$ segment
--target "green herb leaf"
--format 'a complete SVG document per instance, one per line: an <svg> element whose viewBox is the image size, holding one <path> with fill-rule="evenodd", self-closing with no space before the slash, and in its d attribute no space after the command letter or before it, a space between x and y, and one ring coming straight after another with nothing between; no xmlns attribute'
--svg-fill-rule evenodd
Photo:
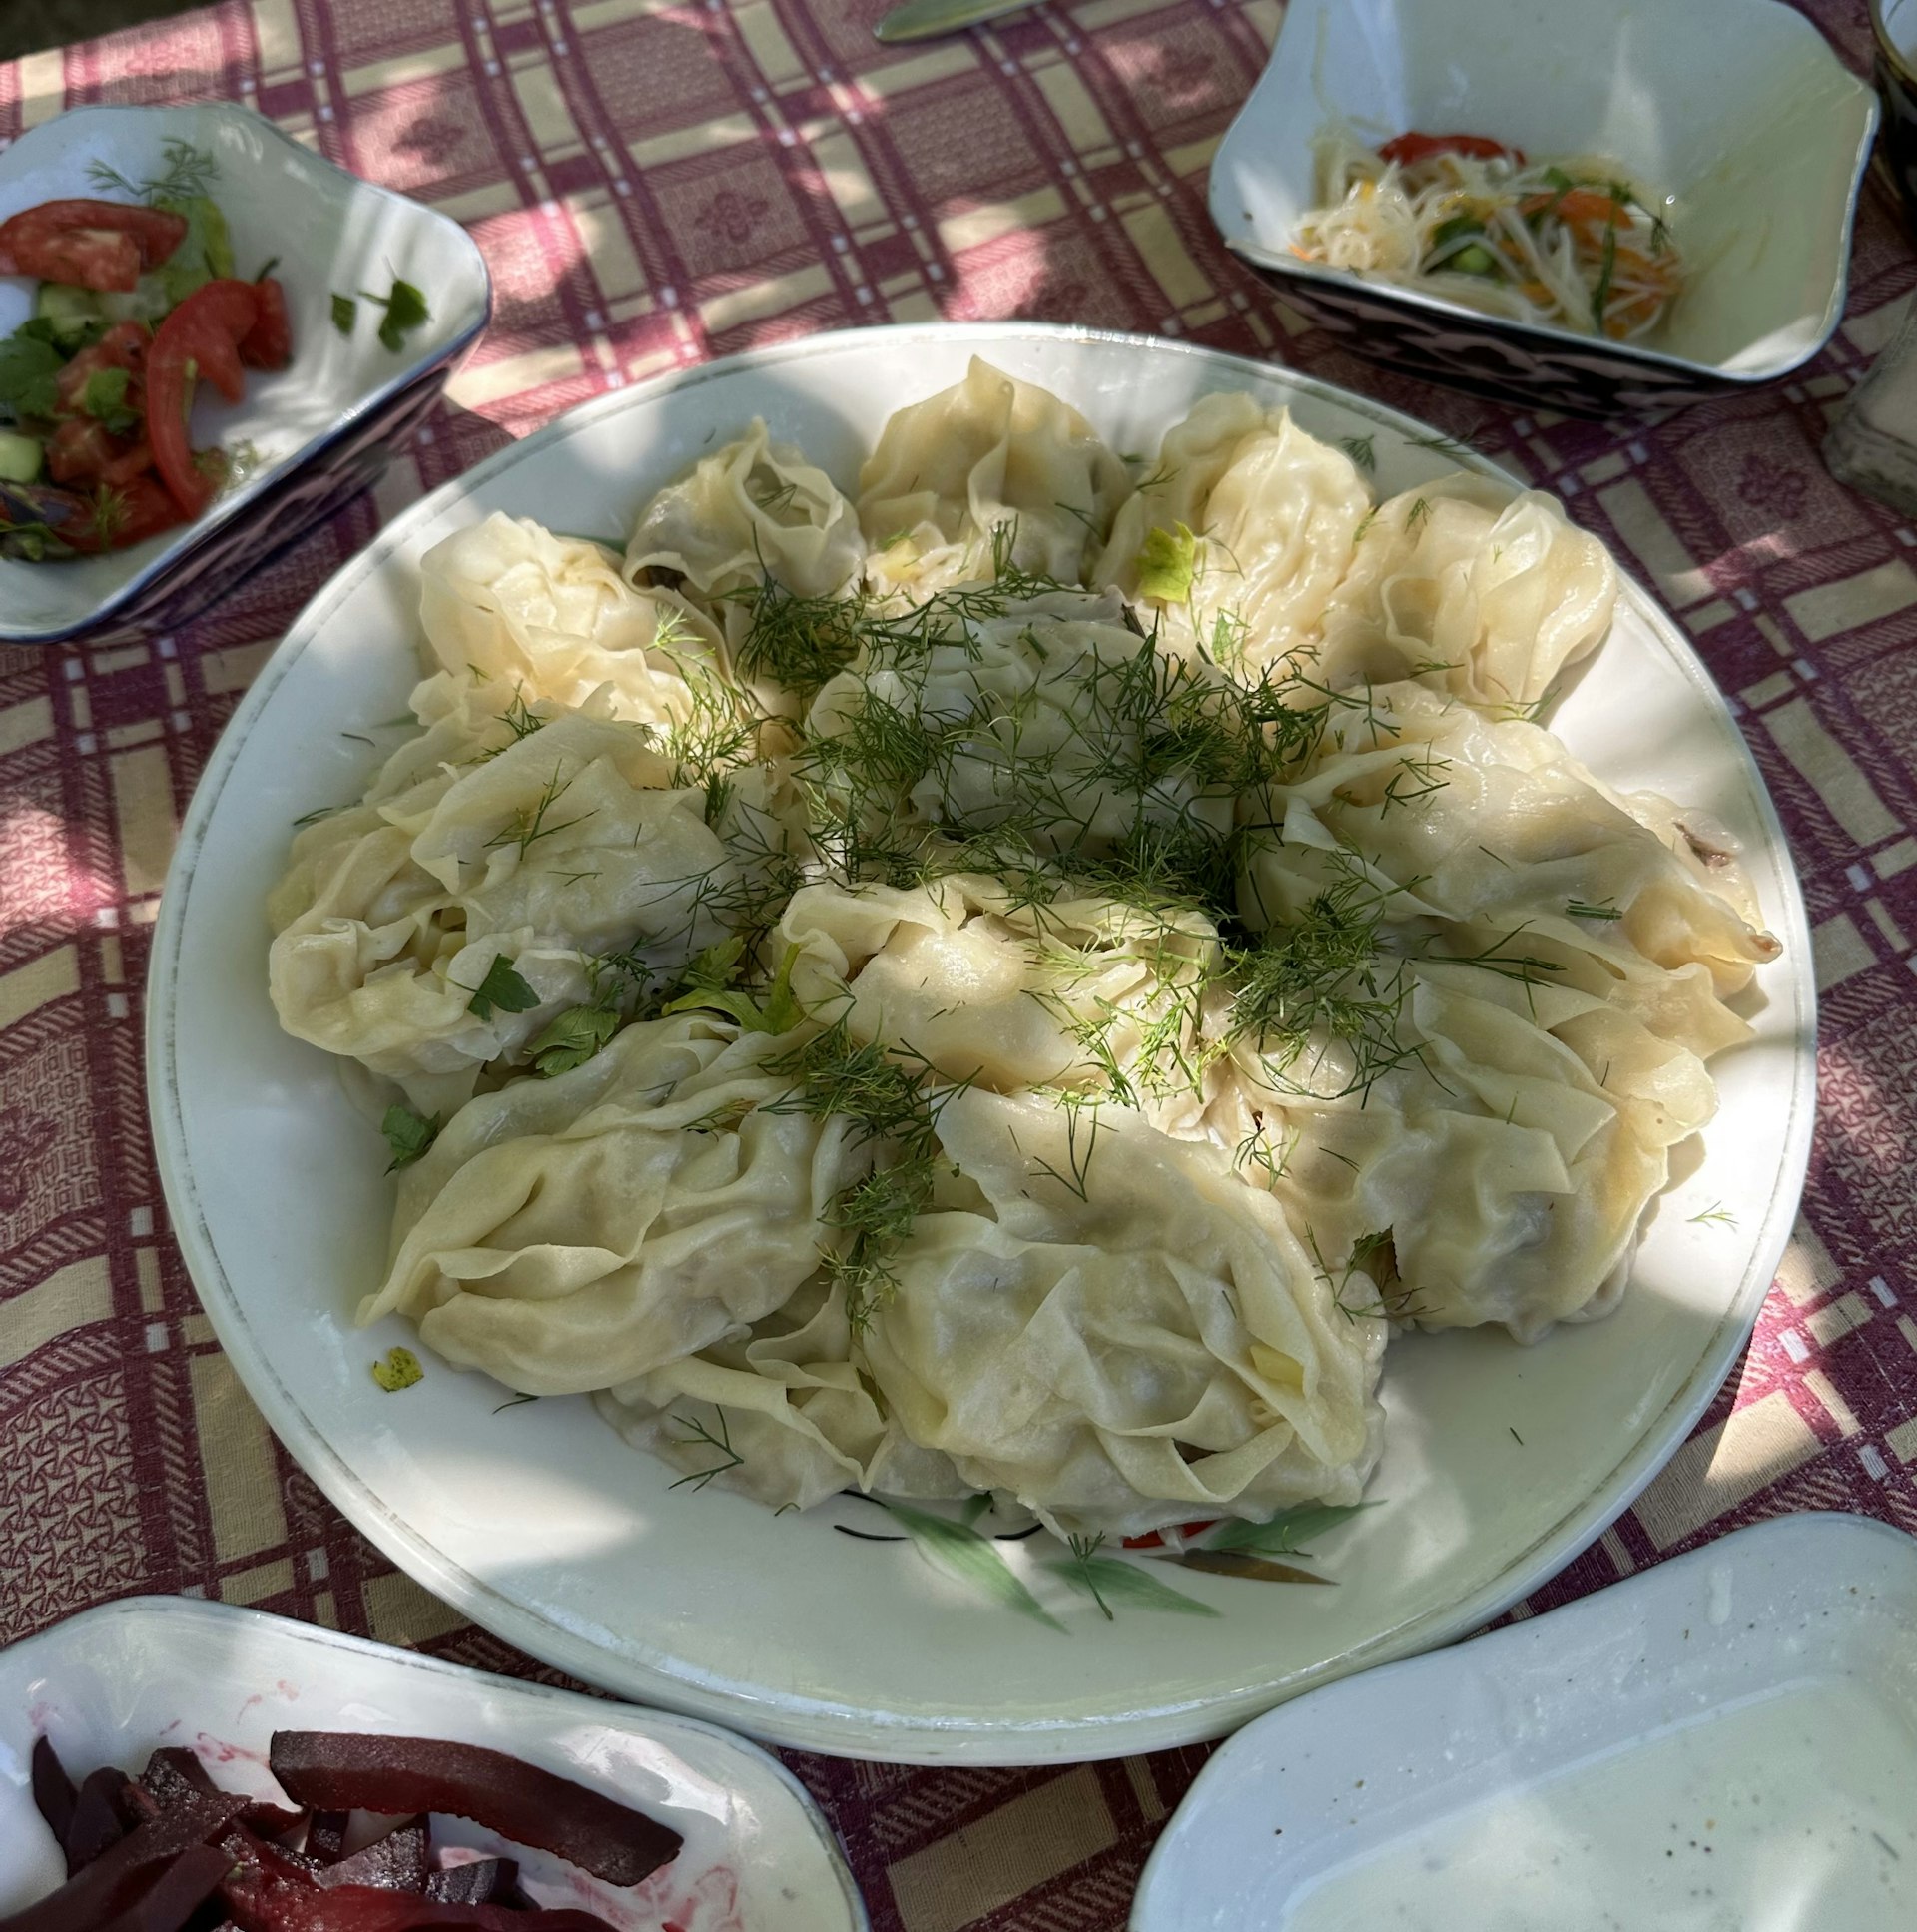
<svg viewBox="0 0 1917 1932"><path fill-rule="evenodd" d="M94 161L88 168L89 179L97 188L154 204L207 194L219 171L213 156L180 137L169 138L163 145L163 172L139 182L132 181L103 161Z"/></svg>
<svg viewBox="0 0 1917 1932"><path fill-rule="evenodd" d="M430 319L429 308L421 291L403 280L395 279L387 296L382 298L360 291L362 296L384 308L386 313L378 331L379 342L390 352L400 352L405 335L422 325Z"/></svg>
<svg viewBox="0 0 1917 1932"><path fill-rule="evenodd" d="M1113 1613L1108 1606L1115 1604L1185 1615L1218 1616L1218 1610L1165 1584L1138 1565L1118 1559L1088 1555L1046 1562L1042 1567L1074 1589L1093 1598L1109 1619Z"/></svg>
<svg viewBox="0 0 1917 1932"><path fill-rule="evenodd" d="M330 309L332 324L340 334L349 336L352 332L356 322L357 303L351 298L334 292L330 298Z"/></svg>
<svg viewBox="0 0 1917 1932"><path fill-rule="evenodd" d="M571 1070L594 1056L612 1037L621 1022L618 1012L604 1006L589 1005L570 1008L556 1015L531 1043L528 1049L537 1072L547 1077Z"/></svg>
<svg viewBox="0 0 1917 1932"><path fill-rule="evenodd" d="M519 1012L531 1010L540 1004L540 997L503 955L496 955L479 986L471 990L469 1010L483 1021L490 1019L495 1007L506 1012Z"/></svg>
<svg viewBox="0 0 1917 1932"><path fill-rule="evenodd" d="M0 342L0 407L8 408L16 418L51 416L58 402L56 378L66 361L51 339L51 323L43 329L30 321Z"/></svg>
<svg viewBox="0 0 1917 1932"><path fill-rule="evenodd" d="M1341 438L1338 445L1357 467L1369 473L1375 470L1376 464L1374 438L1370 435Z"/></svg>
<svg viewBox="0 0 1917 1932"><path fill-rule="evenodd" d="M877 1498L911 1538L920 1555L934 1569L997 1603L1062 1633L1065 1627L1038 1603L1023 1582L1013 1573L992 1541L972 1528L891 1500Z"/></svg>
<svg viewBox="0 0 1917 1932"><path fill-rule="evenodd" d="M805 1010L791 990L790 977L800 948L790 946L762 1005L743 989L725 985L693 987L661 1008L665 1016L688 1010L716 1010L734 1019L748 1031L776 1034L788 1032L805 1017ZM701 954L701 961L742 944L735 939ZM732 953L729 966L737 961L739 953Z"/></svg>
<svg viewBox="0 0 1917 1932"><path fill-rule="evenodd" d="M1170 604L1186 603L1190 598L1198 562L1198 539L1184 523L1178 523L1170 530L1155 528L1149 531L1135 559L1139 596Z"/></svg>
<svg viewBox="0 0 1917 1932"><path fill-rule="evenodd" d="M1209 1537L1207 1547L1215 1551L1234 1551L1267 1556L1310 1555L1309 1542L1351 1519L1375 1504L1343 1506L1304 1504L1283 1512L1262 1524L1232 1518L1219 1525Z"/></svg>
<svg viewBox="0 0 1917 1932"><path fill-rule="evenodd" d="M428 1150L443 1123L442 1116L423 1117L401 1103L394 1103L387 1108L381 1120L381 1131L386 1139L393 1156L386 1170L390 1173L415 1161Z"/></svg>
<svg viewBox="0 0 1917 1932"><path fill-rule="evenodd" d="M256 284L265 281L279 265L281 258L276 256L269 259L257 272L253 280Z"/></svg>
<svg viewBox="0 0 1917 1932"><path fill-rule="evenodd" d="M405 1347L395 1346L389 1350L383 1360L374 1362L371 1366L372 1377L380 1388L388 1392L396 1392L417 1384L423 1379L423 1370L415 1355Z"/></svg>

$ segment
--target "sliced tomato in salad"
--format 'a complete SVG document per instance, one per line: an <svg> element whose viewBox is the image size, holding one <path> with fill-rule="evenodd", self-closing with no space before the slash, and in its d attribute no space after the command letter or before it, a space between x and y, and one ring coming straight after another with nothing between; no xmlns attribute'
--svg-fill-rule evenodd
<svg viewBox="0 0 1917 1932"><path fill-rule="evenodd" d="M189 232L186 218L159 208L77 199L49 202L21 212L0 225L0 274L24 274L101 293L133 293L143 269L156 267L174 253Z"/></svg>
<svg viewBox="0 0 1917 1932"><path fill-rule="evenodd" d="M153 451L144 435L114 435L103 423L84 416L72 416L60 423L46 444L46 469L56 484L69 486L103 483L117 488L152 469Z"/></svg>
<svg viewBox="0 0 1917 1932"><path fill-rule="evenodd" d="M148 434L159 473L180 509L189 517L202 513L213 496L218 475L195 456L189 440L189 418L197 380L209 379L227 400L237 403L244 396L245 378L240 349L259 322L261 308L257 285L226 278L208 283L181 302L158 325L147 361Z"/></svg>
<svg viewBox="0 0 1917 1932"><path fill-rule="evenodd" d="M1408 168L1444 153L1483 159L1506 158L1521 168L1526 163L1523 151L1488 137L1469 134L1432 135L1418 132L1406 132L1383 144L1377 151L1385 161Z"/></svg>
<svg viewBox="0 0 1917 1932"><path fill-rule="evenodd" d="M292 356L292 329L284 288L276 279L267 277L253 284L258 304L256 322L239 345L240 358L250 366L267 370L283 369Z"/></svg>
<svg viewBox="0 0 1917 1932"><path fill-rule="evenodd" d="M126 370L133 379L142 375L151 335L145 323L133 320L115 324L99 341L77 353L55 377L60 410L75 413L81 409L89 378L105 370ZM142 404L130 379L125 406L138 413Z"/></svg>

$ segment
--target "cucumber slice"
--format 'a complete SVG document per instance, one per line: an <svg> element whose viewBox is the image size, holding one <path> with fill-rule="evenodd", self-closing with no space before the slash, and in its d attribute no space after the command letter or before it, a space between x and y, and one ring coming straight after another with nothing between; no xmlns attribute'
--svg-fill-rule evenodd
<svg viewBox="0 0 1917 1932"><path fill-rule="evenodd" d="M104 321L105 314L100 296L83 288L43 281L36 296L36 315L53 323L55 339L63 348L72 349L83 342L89 331Z"/></svg>
<svg viewBox="0 0 1917 1932"><path fill-rule="evenodd" d="M43 460L43 447L36 438L20 433L0 429L0 482L31 484L39 478Z"/></svg>

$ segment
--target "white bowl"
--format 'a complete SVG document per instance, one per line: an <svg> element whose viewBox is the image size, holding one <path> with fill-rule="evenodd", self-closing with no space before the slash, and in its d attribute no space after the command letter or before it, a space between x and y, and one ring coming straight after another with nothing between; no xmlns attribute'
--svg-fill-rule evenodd
<svg viewBox="0 0 1917 1932"><path fill-rule="evenodd" d="M283 372L250 372L246 396L235 406L208 395L195 409L195 438L253 450L246 478L193 522L122 550L50 564L0 559L0 643L103 642L178 624L380 473L393 442L424 414L490 319L490 280L480 251L460 226L412 201L345 174L247 109L211 104L185 107L81 107L46 123L0 153L0 220L48 200L99 195L88 166L104 161L133 182L161 173L163 145L180 139L213 156L218 172L211 192L230 223L237 275L255 277L270 260L287 294L294 337L293 359ZM349 338L331 325L331 296L385 293L397 275L422 290L430 318L392 353L377 341L378 310L363 299ZM0 278L0 337L31 315L34 284L26 278Z"/></svg>
<svg viewBox="0 0 1917 1932"><path fill-rule="evenodd" d="M1777 379L1818 353L1842 316L1854 207L1879 116L1875 94L1840 65L1817 28L1780 0L1291 0L1269 66L1226 136L1210 173L1210 211L1228 246L1358 353L1437 379L1555 408L1595 413L1675 403ZM1694 273L1654 343L1617 343L1497 318L1426 292L1302 261L1288 252L1301 218L1318 203L1312 141L1336 117L1377 141L1405 131L1485 133L1536 155L1602 153L1678 199L1671 227Z"/></svg>
<svg viewBox="0 0 1917 1932"><path fill-rule="evenodd" d="M1130 1932L1325 1932L1347 1926L1511 1932L1746 1927L1752 1932L1907 1932L1916 1919L1917 1680L1910 1635L1917 1609L1917 1542L1890 1525L1849 1515L1795 1515L1752 1526L1548 1614L1306 1696L1247 1727L1210 1759L1151 1854L1134 1901Z"/></svg>
<svg viewBox="0 0 1917 1932"><path fill-rule="evenodd" d="M248 1609L183 1599L146 1597L100 1606L0 1651L0 1916L52 1891L65 1877L54 1840L30 1796L29 1757L35 1735L44 1731L74 1778L107 1763L135 1775L158 1746L193 1748L223 1788L284 1802L265 1764L272 1732L283 1727L436 1737L500 1750L634 1805L682 1835L678 1858L634 1890L605 1884L545 1854L516 1852L528 1891L599 1913L622 1932L659 1932L667 1923L691 1932L867 1932L868 1919L844 1860L819 1809L793 1775L757 1747L705 1724L495 1676ZM434 1818L433 1841L495 1851L505 1843L461 1820Z"/></svg>

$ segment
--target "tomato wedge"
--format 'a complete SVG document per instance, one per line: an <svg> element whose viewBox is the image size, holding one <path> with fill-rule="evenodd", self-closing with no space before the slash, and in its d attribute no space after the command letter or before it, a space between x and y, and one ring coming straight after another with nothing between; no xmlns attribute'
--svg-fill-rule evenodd
<svg viewBox="0 0 1917 1932"><path fill-rule="evenodd" d="M99 341L75 355L55 377L60 409L64 412L78 412L89 376L101 370L126 369L130 376L126 405L137 412L143 407L138 391L138 380L143 368L150 336L146 323L130 321L113 325Z"/></svg>
<svg viewBox="0 0 1917 1932"><path fill-rule="evenodd" d="M1505 157L1521 168L1525 162L1523 151L1485 136L1466 134L1432 135L1407 131L1386 143L1377 151L1385 161L1408 167L1442 154L1453 154L1486 159Z"/></svg>
<svg viewBox="0 0 1917 1932"><path fill-rule="evenodd" d="M183 217L159 209L100 201L75 199L49 202L21 212L0 225L0 274L23 274L105 293L128 293L135 289L141 271L165 261L184 240L189 226Z"/></svg>
<svg viewBox="0 0 1917 1932"><path fill-rule="evenodd" d="M215 480L196 460L189 439L189 421L196 379L205 377L231 402L241 401L246 381L239 348L260 322L260 300L256 285L231 279L210 281L179 304L159 324L147 359L148 434L160 474L181 511L190 518L204 511L214 492Z"/></svg>
<svg viewBox="0 0 1917 1932"><path fill-rule="evenodd" d="M284 288L275 278L264 278L253 285L258 299L258 314L254 325L238 345L241 358L249 366L276 371L286 366L292 354L292 331Z"/></svg>
<svg viewBox="0 0 1917 1932"><path fill-rule="evenodd" d="M115 436L101 423L85 416L72 416L61 422L46 445L47 469L55 483L65 485L103 483L113 487L123 486L153 467L152 449L143 436Z"/></svg>

